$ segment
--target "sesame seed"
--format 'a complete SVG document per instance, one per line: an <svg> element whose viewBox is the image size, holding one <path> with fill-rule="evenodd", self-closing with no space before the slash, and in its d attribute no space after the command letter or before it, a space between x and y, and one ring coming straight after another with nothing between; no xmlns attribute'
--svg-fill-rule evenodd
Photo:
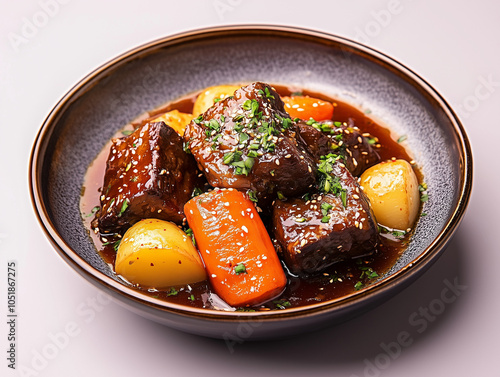
<svg viewBox="0 0 500 377"><path fill-rule="evenodd" d="M246 233L248 233L249 232L247 227L244 225L240 228Z"/></svg>
<svg viewBox="0 0 500 377"><path fill-rule="evenodd" d="M279 159L276 159L275 162L275 164L279 166L280 164L280 163Z"/></svg>

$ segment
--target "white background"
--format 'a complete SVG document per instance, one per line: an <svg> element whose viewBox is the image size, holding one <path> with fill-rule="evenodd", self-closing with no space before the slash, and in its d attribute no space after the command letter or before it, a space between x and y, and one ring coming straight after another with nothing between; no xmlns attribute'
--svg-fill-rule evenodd
<svg viewBox="0 0 500 377"><path fill-rule="evenodd" d="M0 375L69 376L256 376L498 376L498 341L500 334L500 255L497 243L499 203L496 195L500 181L498 165L500 74L500 3L493 1L411 1L407 0L353 1L246 1L240 0L152 1L60 0L34 0L14 1L0 0L0 7L0 277ZM346 323L290 340L237 344L231 349L223 342L180 333L144 319L102 299L96 289L70 270L51 248L34 216L28 190L28 158L36 133L47 114L68 89L96 67L126 50L159 37L199 27L236 23L262 23L295 25L333 33L365 43L395 58L421 75L442 94L460 116L473 146L475 168L473 193L466 216L442 257L425 275L405 291L379 307ZM17 371L7 368L7 261L15 260L18 267L17 298ZM447 282L461 285L452 303L443 303L441 297ZM396 341L406 334L410 339L402 346L396 346Z"/></svg>

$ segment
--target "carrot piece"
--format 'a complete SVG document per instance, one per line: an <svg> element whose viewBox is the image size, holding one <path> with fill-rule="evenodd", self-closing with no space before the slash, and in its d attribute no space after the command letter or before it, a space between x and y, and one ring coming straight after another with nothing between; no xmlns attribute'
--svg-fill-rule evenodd
<svg viewBox="0 0 500 377"><path fill-rule="evenodd" d="M269 235L256 210L254 205L246 194L232 189L216 189L192 199L185 204L184 211L189 225L193 232L199 250L207 270L210 282L214 290L225 302L234 307L238 307L261 304L274 298L282 292L286 284L287 280L280 262Z"/></svg>
<svg viewBox="0 0 500 377"><path fill-rule="evenodd" d="M332 103L308 96L285 96L281 98L285 104L285 109L292 118L299 118L305 120L312 118L317 121L331 120L333 115L333 105Z"/></svg>

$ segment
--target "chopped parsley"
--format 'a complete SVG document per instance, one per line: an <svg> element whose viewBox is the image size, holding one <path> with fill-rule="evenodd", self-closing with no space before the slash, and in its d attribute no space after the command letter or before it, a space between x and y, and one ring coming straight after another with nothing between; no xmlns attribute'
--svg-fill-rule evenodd
<svg viewBox="0 0 500 377"><path fill-rule="evenodd" d="M203 194L203 190L199 189L201 188L195 187L192 192L191 197L195 197L200 195Z"/></svg>
<svg viewBox="0 0 500 377"><path fill-rule="evenodd" d="M259 104L257 100L253 99L249 100L247 100L243 103L242 107L244 110L251 111L250 116L252 118L254 118L256 116L259 109Z"/></svg>
<svg viewBox="0 0 500 377"><path fill-rule="evenodd" d="M407 139L407 135L403 135L401 136L397 139L397 143L400 143L406 140Z"/></svg>
<svg viewBox="0 0 500 377"><path fill-rule="evenodd" d="M114 250L117 251L121 241L121 239L116 240L118 241L112 241L103 243L102 246L114 245L113 246Z"/></svg>
<svg viewBox="0 0 500 377"><path fill-rule="evenodd" d="M372 269L371 267L365 266L361 266L358 268L362 271L360 277L361 278L373 279L379 276L377 272Z"/></svg>
<svg viewBox="0 0 500 377"><path fill-rule="evenodd" d="M236 161L240 161L242 154L242 152L240 151L232 151L234 152L229 152L224 154L223 161L224 164L229 165L233 162Z"/></svg>
<svg viewBox="0 0 500 377"><path fill-rule="evenodd" d="M239 263L234 267L234 271L236 275L238 275L244 273L248 273L244 264L243 263Z"/></svg>
<svg viewBox="0 0 500 377"><path fill-rule="evenodd" d="M291 307L291 305L290 301L283 299L279 299L281 300L277 300L273 301L273 304L275 304L276 308L282 310L288 308L286 307Z"/></svg>
<svg viewBox="0 0 500 377"><path fill-rule="evenodd" d="M429 198L427 192L428 187L426 183L425 182L421 182L423 183L419 184L418 188L421 194L420 199L421 202L423 203L427 202Z"/></svg>
<svg viewBox="0 0 500 377"><path fill-rule="evenodd" d="M323 202L321 205L321 210L323 215L325 216L327 215L329 210L333 208L334 207L330 204L326 202Z"/></svg>
<svg viewBox="0 0 500 377"><path fill-rule="evenodd" d="M118 215L119 217L122 216L122 215L126 210L127 209L129 204L129 200L127 199L126 198L123 202L122 206Z"/></svg>
<svg viewBox="0 0 500 377"><path fill-rule="evenodd" d="M191 228L187 228L186 230L185 228L185 232L187 236L191 237L193 245L196 246L196 241L194 235L194 234Z"/></svg>
<svg viewBox="0 0 500 377"><path fill-rule="evenodd" d="M323 215L322 219L321 220L322 223L328 223L331 217L331 216L328 215L329 210L333 208L334 207L330 204L326 202L323 202L321 205L321 211Z"/></svg>
<svg viewBox="0 0 500 377"><path fill-rule="evenodd" d="M90 217L96 213L100 208L100 206L96 206L94 207L93 207L89 214L88 214L84 217Z"/></svg>
<svg viewBox="0 0 500 377"><path fill-rule="evenodd" d="M255 192L256 191L248 190L247 193L249 197L252 202L257 203L258 201L258 199Z"/></svg>
<svg viewBox="0 0 500 377"><path fill-rule="evenodd" d="M200 115L196 118L193 120L196 124L200 124L203 120L203 116L202 114Z"/></svg>
<svg viewBox="0 0 500 377"><path fill-rule="evenodd" d="M264 97L271 99L275 99L274 95L271 94L268 87L265 87L265 91L264 91L261 89L258 90L258 92L261 96L262 97L266 96Z"/></svg>
<svg viewBox="0 0 500 377"><path fill-rule="evenodd" d="M328 155L320 157L320 163L318 164L319 186L320 191L326 194L331 193L341 198L344 208L347 206L347 194L346 190L342 187L340 179L338 176L333 175L333 164L343 157L339 155L333 154L328 154Z"/></svg>
<svg viewBox="0 0 500 377"><path fill-rule="evenodd" d="M393 237L397 239L401 239L405 237L407 233L406 231L402 230L393 229L380 225L378 226L379 232L379 233L384 234L389 234L393 236Z"/></svg>
<svg viewBox="0 0 500 377"><path fill-rule="evenodd" d="M175 296L180 292L177 290L173 287L171 287L169 293L168 291L167 296Z"/></svg>
<svg viewBox="0 0 500 377"><path fill-rule="evenodd" d="M243 312L256 312L256 310L252 308L240 307L236 309L236 311Z"/></svg>

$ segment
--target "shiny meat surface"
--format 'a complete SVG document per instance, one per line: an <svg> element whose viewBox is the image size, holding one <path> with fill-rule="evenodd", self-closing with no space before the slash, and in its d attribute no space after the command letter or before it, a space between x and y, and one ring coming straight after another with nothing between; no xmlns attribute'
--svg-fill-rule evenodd
<svg viewBox="0 0 500 377"><path fill-rule="evenodd" d="M350 172L355 176L359 176L363 171L381 161L380 157L376 150L370 144L368 138L364 137L351 120L349 123L333 122L329 121L321 122L310 121L306 122L300 121L297 125L300 135L307 145L309 150L317 162L321 156L331 153L341 154L344 158L344 163Z"/></svg>
<svg viewBox="0 0 500 377"><path fill-rule="evenodd" d="M113 140L106 166L106 171L100 201L101 207L97 214L93 225L98 227L101 233L109 233L120 232L129 226L143 218L157 218L181 223L184 217L183 206L191 197L195 187L203 188L203 181L198 176L199 172L194 159L183 151L183 140L173 129L161 122L147 124L137 129L128 136Z"/></svg>
<svg viewBox="0 0 500 377"><path fill-rule="evenodd" d="M218 102L187 126L184 137L199 166L212 186L238 189L244 191L252 190L261 201L277 196L279 190L285 196L294 196L303 194L315 184L315 165L303 141L296 131L296 127L284 109L284 105L281 99L271 86L258 82L237 90L234 95Z"/></svg>
<svg viewBox="0 0 500 377"><path fill-rule="evenodd" d="M348 259L368 255L375 251L378 238L377 225L371 212L368 200L363 193L356 180L342 163L335 162L332 167L331 177L338 177L338 192L317 193L307 198L295 198L284 201L279 200L275 202L272 219L274 235L281 249L281 254L291 272L300 275L304 275L316 273L337 262Z"/></svg>

